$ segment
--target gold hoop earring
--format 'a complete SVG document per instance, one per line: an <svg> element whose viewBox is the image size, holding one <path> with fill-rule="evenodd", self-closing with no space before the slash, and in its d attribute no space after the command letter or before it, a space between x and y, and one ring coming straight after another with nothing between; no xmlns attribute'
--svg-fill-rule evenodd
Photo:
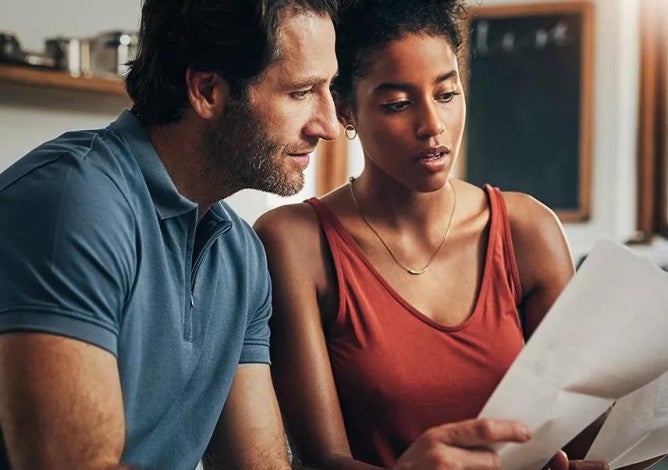
<svg viewBox="0 0 668 470"><path fill-rule="evenodd" d="M349 124L344 127L344 131L347 139L352 140L357 136L357 131L354 125L350 124Z"/></svg>

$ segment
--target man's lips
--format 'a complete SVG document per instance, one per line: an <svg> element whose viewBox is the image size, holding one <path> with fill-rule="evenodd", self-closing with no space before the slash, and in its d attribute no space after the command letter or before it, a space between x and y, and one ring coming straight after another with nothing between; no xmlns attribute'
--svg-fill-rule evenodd
<svg viewBox="0 0 668 470"><path fill-rule="evenodd" d="M294 163L299 166L302 171L306 169L310 162L311 154L315 150L300 152L299 153L295 152L288 152L289 161Z"/></svg>
<svg viewBox="0 0 668 470"><path fill-rule="evenodd" d="M288 152L288 156L295 157L303 157L309 155L315 151L315 149L311 149L309 150L292 152Z"/></svg>

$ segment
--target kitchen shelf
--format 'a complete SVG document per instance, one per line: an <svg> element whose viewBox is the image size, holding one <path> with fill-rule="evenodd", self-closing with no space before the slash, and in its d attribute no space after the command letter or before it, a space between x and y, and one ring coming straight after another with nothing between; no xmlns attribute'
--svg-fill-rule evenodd
<svg viewBox="0 0 668 470"><path fill-rule="evenodd" d="M23 66L19 66L0 64L0 82L10 83L20 85L27 85L46 88L63 89L106 94L114 96L128 98L123 84L120 79L112 79L96 77L91 78L79 77L73 77L65 72L41 69L36 69Z"/></svg>

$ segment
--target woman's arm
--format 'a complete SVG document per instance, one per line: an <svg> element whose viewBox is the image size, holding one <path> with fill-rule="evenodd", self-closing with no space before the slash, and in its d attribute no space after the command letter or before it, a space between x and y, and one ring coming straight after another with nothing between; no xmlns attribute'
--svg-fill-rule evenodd
<svg viewBox="0 0 668 470"><path fill-rule="evenodd" d="M525 339L529 339L574 274L575 270L567 241L560 222L554 212L530 196L519 193L504 193L508 212L516 258L522 287L523 297L520 307L520 314L523 323ZM570 459L583 459L605 420L605 414L595 421L564 447Z"/></svg>
<svg viewBox="0 0 668 470"><path fill-rule="evenodd" d="M335 276L327 271L333 269L325 264L328 256L318 221L312 209L305 204L282 207L262 216L255 224L255 229L265 245L272 282L274 312L271 321L271 342L272 374L288 434L305 466L315 466L319 468L368 469L373 467L354 461L351 456L329 360L323 329L321 303L330 301L329 308L336 308L335 283Z"/></svg>
<svg viewBox="0 0 668 470"><path fill-rule="evenodd" d="M530 196L519 193L504 193L507 207L523 295L520 312L523 323L525 339L529 339L548 311L574 274L575 270L566 238L559 220L551 210Z"/></svg>
<svg viewBox="0 0 668 470"><path fill-rule="evenodd" d="M523 292L523 298L520 308L526 339L528 340L545 316L550 308L575 272L569 247L562 227L556 215L548 208L528 195L517 193L504 193L511 227L512 235ZM571 459L583 459L604 422L607 415L605 413L563 448ZM629 468L629 470L638 470L649 467L658 460L653 460ZM583 462L571 462L571 468L581 468Z"/></svg>

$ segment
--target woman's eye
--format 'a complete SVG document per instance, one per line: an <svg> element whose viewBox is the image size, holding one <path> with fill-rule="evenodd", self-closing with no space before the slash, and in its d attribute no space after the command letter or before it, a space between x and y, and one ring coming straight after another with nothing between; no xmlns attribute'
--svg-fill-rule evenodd
<svg viewBox="0 0 668 470"><path fill-rule="evenodd" d="M439 102L443 102L447 103L453 100L455 96L460 94L459 92L453 91L454 92L449 92L438 95L437 99Z"/></svg>
<svg viewBox="0 0 668 470"><path fill-rule="evenodd" d="M409 101L404 100L404 101L393 102L391 103L386 103L381 105L384 110L391 112L395 112L400 111L404 109L410 105Z"/></svg>

